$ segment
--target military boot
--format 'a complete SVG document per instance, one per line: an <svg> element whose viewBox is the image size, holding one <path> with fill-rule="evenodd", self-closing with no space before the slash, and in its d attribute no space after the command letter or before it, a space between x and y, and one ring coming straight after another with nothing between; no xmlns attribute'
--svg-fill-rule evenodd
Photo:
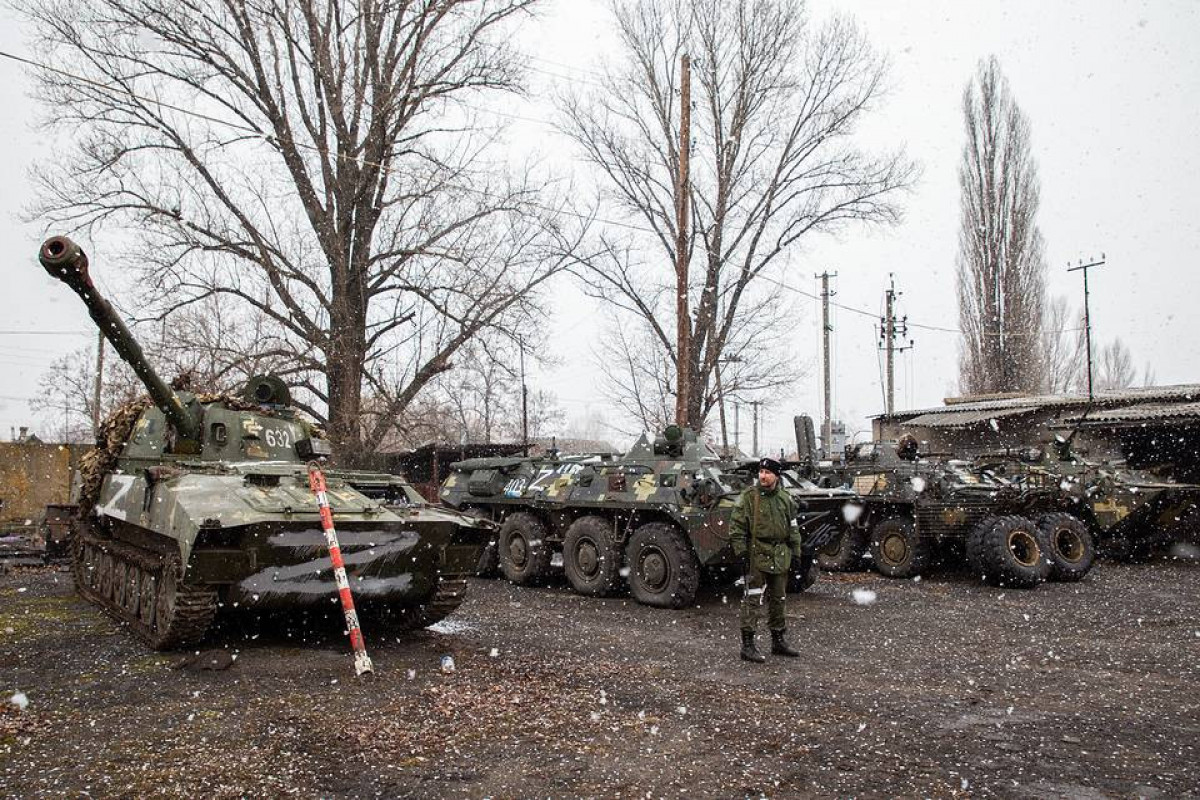
<svg viewBox="0 0 1200 800"><path fill-rule="evenodd" d="M798 657L801 653L788 645L785 639L786 630L771 631L772 641L771 653L774 655L780 655L788 657Z"/></svg>
<svg viewBox="0 0 1200 800"><path fill-rule="evenodd" d="M766 659L756 648L755 643L755 633L751 631L742 630L742 647L740 655L743 660L758 663L764 663Z"/></svg>

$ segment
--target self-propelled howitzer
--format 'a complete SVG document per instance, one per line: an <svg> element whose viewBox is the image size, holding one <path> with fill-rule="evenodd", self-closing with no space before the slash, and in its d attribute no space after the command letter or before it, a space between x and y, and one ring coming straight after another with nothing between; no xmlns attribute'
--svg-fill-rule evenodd
<svg viewBox="0 0 1200 800"><path fill-rule="evenodd" d="M337 590L315 499L308 487L306 461L330 456L329 443L293 409L286 385L276 376L253 377L241 395L203 395L168 386L151 367L130 332L90 281L86 254L68 238L56 236L42 244L39 259L50 274L64 281L82 298L97 325L146 386L151 397L118 410L101 428L97 449L84 458L84 490L72 540L73 575L80 593L121 621L156 649L184 646L203 639L221 602L246 608L291 610L328 607ZM386 474L327 470L328 493L352 590L368 624L385 621L392 629L421 627L438 621L459 605L489 534L488 524L449 510L429 508L403 479Z"/></svg>

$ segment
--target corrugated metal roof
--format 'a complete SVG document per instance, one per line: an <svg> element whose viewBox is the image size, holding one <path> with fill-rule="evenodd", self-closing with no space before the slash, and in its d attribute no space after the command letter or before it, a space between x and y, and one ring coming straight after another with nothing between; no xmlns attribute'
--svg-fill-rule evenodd
<svg viewBox="0 0 1200 800"><path fill-rule="evenodd" d="M892 418L912 423L911 417L937 413L953 414L1010 409L1022 409L1033 410L1043 408L1085 406L1089 403L1087 396L1078 394L1060 395L1035 395L977 400L949 398L946 405L922 409L893 412ZM1182 384L1169 386L1144 387L1101 391L1095 393L1095 406L1108 407L1139 403L1170 401L1187 402L1200 399L1200 384ZM877 415L876 418L884 418L888 415Z"/></svg>
<svg viewBox="0 0 1200 800"><path fill-rule="evenodd" d="M925 414L906 421L904 425L940 428L959 428L987 422L994 419L1030 413L1036 408L1011 408L1005 409L974 411L943 411Z"/></svg>
<svg viewBox="0 0 1200 800"><path fill-rule="evenodd" d="M1139 404L1109 410L1093 411L1083 421L1084 427L1108 424L1130 424L1168 420L1200 418L1200 400L1195 402ZM1080 414L1066 420L1067 424L1077 424L1084 415Z"/></svg>

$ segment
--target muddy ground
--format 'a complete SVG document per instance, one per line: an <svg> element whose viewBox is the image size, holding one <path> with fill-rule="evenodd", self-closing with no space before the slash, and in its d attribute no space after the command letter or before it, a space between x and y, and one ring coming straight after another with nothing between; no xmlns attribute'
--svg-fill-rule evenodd
<svg viewBox="0 0 1200 800"><path fill-rule="evenodd" d="M384 642L366 632L377 671L375 679L355 679L341 634L310 635L300 627L236 618L223 621L209 645L238 656L227 670L171 669L181 656L148 652L113 622L73 596L68 573L48 568L0 576L0 794L7 796L141 796L636 797L966 796L971 797L1200 797L1200 563L1166 559L1144 566L1101 565L1082 584L1048 584L1032 592L987 588L958 575L899 582L867 574L824 577L812 591L789 601L790 630L806 657L752 666L737 659L736 597L710 591L695 608L675 613L642 607L627 599L587 600L560 587L521 589L500 581L474 580L468 602L438 630ZM874 603L854 603L855 589L874 591ZM448 653L457 666L443 675L438 661ZM23 712L9 699L18 691L28 700Z"/></svg>

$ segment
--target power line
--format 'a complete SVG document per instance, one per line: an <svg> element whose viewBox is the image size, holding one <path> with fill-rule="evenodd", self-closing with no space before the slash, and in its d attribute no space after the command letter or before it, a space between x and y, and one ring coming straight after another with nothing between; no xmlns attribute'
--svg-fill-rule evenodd
<svg viewBox="0 0 1200 800"><path fill-rule="evenodd" d="M85 336L92 335L88 332L82 331L30 331L8 330L0 330L0 335L72 335Z"/></svg>

